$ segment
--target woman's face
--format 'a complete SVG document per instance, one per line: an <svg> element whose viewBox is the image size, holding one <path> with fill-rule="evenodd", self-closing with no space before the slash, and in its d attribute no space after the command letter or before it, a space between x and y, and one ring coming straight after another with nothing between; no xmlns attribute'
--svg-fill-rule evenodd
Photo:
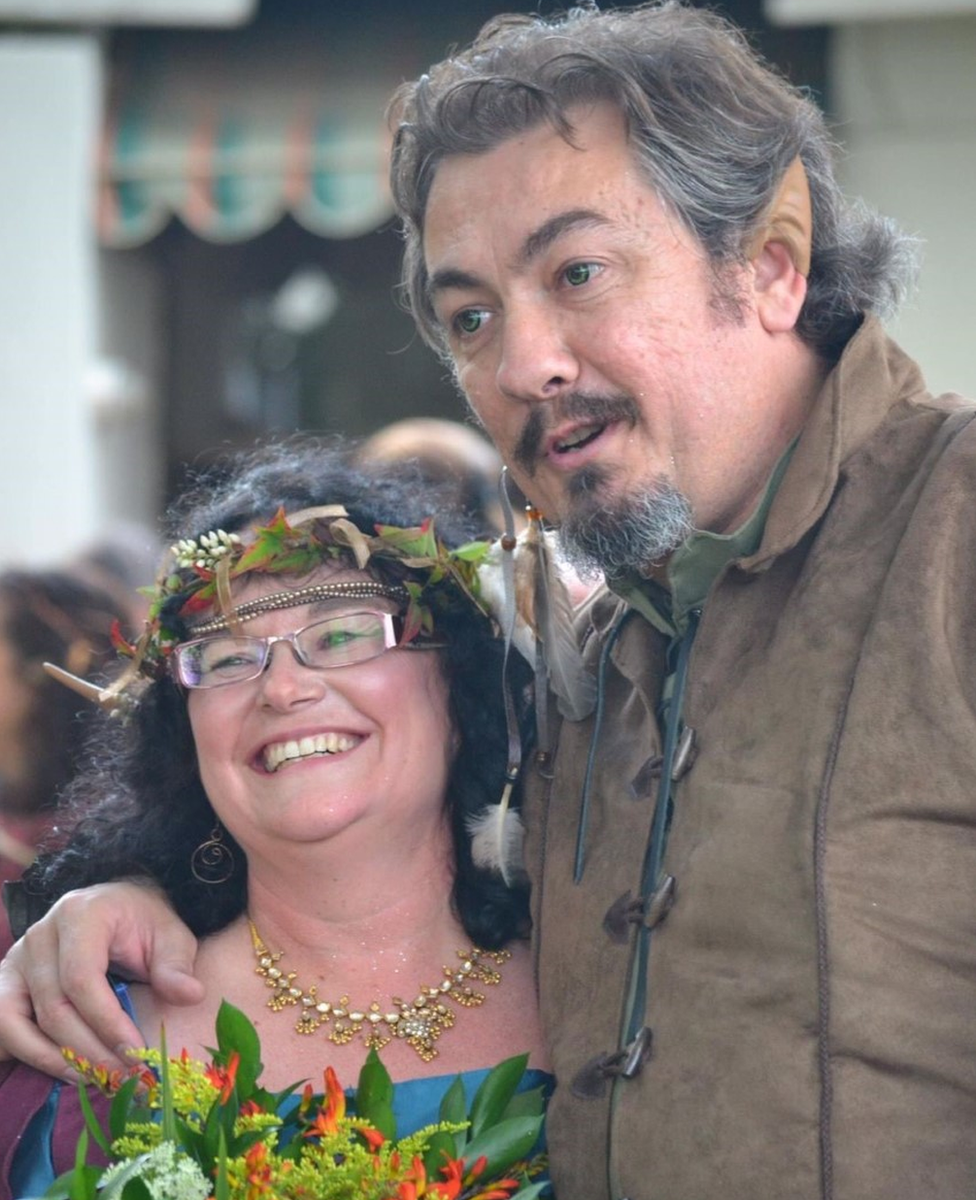
<svg viewBox="0 0 976 1200"><path fill-rule="evenodd" d="M424 839L444 830L445 799L454 738L449 714L448 691L438 652L393 648L366 662L322 670L302 666L287 643L274 643L266 669L255 679L189 692L188 707L202 782L218 817L249 855L272 852L284 843L311 843L331 838L355 827L370 836L387 838ZM314 621L352 611L396 612L396 604L384 599L352 600L345 597L266 612L248 621L240 632L255 636L278 636L298 631ZM234 597L237 603L300 584L279 576L249 580ZM301 584L369 578L355 571L325 571Z"/></svg>

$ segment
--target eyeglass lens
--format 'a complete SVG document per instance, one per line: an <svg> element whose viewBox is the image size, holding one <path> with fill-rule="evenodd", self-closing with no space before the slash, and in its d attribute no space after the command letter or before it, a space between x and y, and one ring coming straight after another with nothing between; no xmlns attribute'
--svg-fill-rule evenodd
<svg viewBox="0 0 976 1200"><path fill-rule="evenodd" d="M175 649L174 656L179 680L188 688L204 688L245 681L256 677L265 669L274 642L289 641L303 665L319 669L340 667L368 661L396 645L396 634L392 616L388 613L354 612L315 622L291 634L264 638L244 635L221 634L182 644Z"/></svg>

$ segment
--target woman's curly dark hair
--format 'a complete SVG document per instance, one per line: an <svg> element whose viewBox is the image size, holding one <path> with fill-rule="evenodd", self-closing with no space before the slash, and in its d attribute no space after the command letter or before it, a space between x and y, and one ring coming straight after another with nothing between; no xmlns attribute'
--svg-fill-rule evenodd
<svg viewBox="0 0 976 1200"><path fill-rule="evenodd" d="M128 723L105 719L95 742L91 766L77 778L67 798L76 817L60 849L31 868L26 886L51 901L70 889L125 876L147 876L159 883L184 921L198 935L216 932L246 908L247 871L245 855L226 832L223 836L236 861L232 876L220 886L200 882L190 869L192 851L209 838L217 820L200 780L184 695L168 676L150 683ZM168 520L172 537L194 537L217 528L232 532L269 518L282 506L286 512L326 504L343 504L357 527L369 531L378 523L412 526L433 515L438 535L449 547L459 545L473 536L463 516L442 509L429 483L408 469L354 465L348 445L303 438L235 458L217 477L206 475L173 509ZM509 756L502 683L503 648L489 620L467 601L436 617L437 636L448 644L442 654L459 745L449 776L448 793L456 866L452 905L469 936L480 946L490 950L528 932L527 888L506 886L500 878L473 866L465 818L501 798ZM528 730L529 682L522 663L508 663L509 681L523 730ZM393 581L398 565L373 559L369 570L384 581Z"/></svg>

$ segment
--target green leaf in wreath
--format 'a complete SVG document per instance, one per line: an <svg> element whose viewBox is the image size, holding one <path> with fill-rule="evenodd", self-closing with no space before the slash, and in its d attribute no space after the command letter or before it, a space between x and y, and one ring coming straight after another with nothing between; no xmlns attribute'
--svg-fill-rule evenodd
<svg viewBox="0 0 976 1200"><path fill-rule="evenodd" d="M472 1138L477 1138L481 1132L501 1119L523 1076L528 1062L528 1054L522 1054L505 1060L494 1067L479 1087L473 1100L470 1114Z"/></svg>
<svg viewBox="0 0 976 1200"><path fill-rule="evenodd" d="M466 543L452 551L452 556L464 562L480 565L487 556L491 548L492 542L480 540Z"/></svg>

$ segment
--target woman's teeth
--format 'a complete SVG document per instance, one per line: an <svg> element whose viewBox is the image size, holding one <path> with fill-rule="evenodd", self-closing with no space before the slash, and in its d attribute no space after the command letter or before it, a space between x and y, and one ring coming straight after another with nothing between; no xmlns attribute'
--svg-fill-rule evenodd
<svg viewBox="0 0 976 1200"><path fill-rule="evenodd" d="M270 745L265 748L263 756L265 769L270 772L275 771L284 764L310 757L339 753L354 748L359 739L346 735L328 733Z"/></svg>

